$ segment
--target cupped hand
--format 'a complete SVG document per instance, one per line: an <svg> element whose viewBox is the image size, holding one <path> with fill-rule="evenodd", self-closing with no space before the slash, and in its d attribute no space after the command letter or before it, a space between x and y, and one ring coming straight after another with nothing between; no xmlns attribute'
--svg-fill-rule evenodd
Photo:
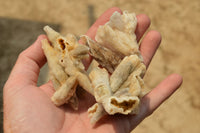
<svg viewBox="0 0 200 133"><path fill-rule="evenodd" d="M60 107L57 107L52 103L50 98L54 92L53 86L51 81L41 86L37 87L37 82L40 69L46 62L45 56L41 47L41 40L48 38L44 35L40 35L34 43L20 54L14 67L4 87L4 92L3 96L4 102L4 133L12 133L10 132L18 133L58 133L64 133L68 132L73 133L83 133L87 132L104 133L113 133L111 132L125 133L129 132L135 128L140 122L148 116L166 100L171 95L178 89L182 82L182 77L177 74L173 74L169 76L142 98L140 109L140 113L136 115L131 115L125 116L123 115L107 116L101 120L94 126L91 125L87 113L87 109L93 105L95 101L91 95L84 91L79 89L78 98L79 96L79 110L75 111L71 109L67 104ZM161 41L161 35L156 31L149 31L144 37L140 45L140 50L143 57L145 65L148 67ZM122 12L120 9L115 7L108 10L93 24L86 34L94 39L98 26L106 23L114 11ZM150 19L146 15L142 14L141 15L137 15L138 23L136 30L136 34L138 42L150 25ZM89 66L90 60L84 62Z"/></svg>

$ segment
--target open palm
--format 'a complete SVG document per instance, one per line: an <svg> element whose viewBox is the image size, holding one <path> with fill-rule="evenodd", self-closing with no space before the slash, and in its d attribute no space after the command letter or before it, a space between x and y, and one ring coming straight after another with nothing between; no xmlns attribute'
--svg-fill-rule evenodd
<svg viewBox="0 0 200 133"><path fill-rule="evenodd" d="M81 132L110 133L114 132L123 133L129 132L133 129L145 118L149 115L163 102L181 85L182 79L179 75L173 74L168 77L149 93L142 98L140 109L140 113L138 115L134 115L122 116L124 115L107 116L101 120L94 126L91 125L88 118L87 109L93 105L95 101L92 96L83 90L78 89L79 104L79 108L76 112L67 105L57 107L51 102L50 97L53 95L54 91L51 81L39 87L36 86L40 68L47 62L41 47L41 40L45 39L46 35L40 35L35 43L21 53L4 87L4 129L5 133L11 133L9 132L20 133L30 132L39 133L53 133L64 132L77 133ZM161 35L156 31L149 31L141 42L140 49L142 56L143 56L145 65L148 66L153 56L161 41ZM113 12L117 11L121 12L119 8L111 8L104 13L87 32L87 35L94 39L96 31L99 25L102 25L108 21ZM136 32L138 42L148 28L150 24L149 18L145 15L142 14L137 16L138 24ZM84 62L87 68L90 62L90 59Z"/></svg>

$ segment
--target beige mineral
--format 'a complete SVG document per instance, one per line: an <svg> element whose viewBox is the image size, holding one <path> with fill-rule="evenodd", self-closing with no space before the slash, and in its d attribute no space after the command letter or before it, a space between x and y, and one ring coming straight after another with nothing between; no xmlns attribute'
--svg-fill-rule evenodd
<svg viewBox="0 0 200 133"><path fill-rule="evenodd" d="M92 87L90 83L90 81L86 73L84 65L82 63L81 59L89 57L88 53L89 49L87 46L82 45L78 43L75 36L71 34L67 34L67 36L65 37L61 35L48 26L45 26L44 29L47 34L49 41L47 40L43 40L42 43L42 47L46 56L49 68L50 75L50 79L52 80L54 87L56 91L51 98L54 103L58 106L59 106L65 103L71 102L73 108L77 109L78 105L78 103L77 98L75 93L77 85L79 84L80 85L89 92L92 93Z"/></svg>

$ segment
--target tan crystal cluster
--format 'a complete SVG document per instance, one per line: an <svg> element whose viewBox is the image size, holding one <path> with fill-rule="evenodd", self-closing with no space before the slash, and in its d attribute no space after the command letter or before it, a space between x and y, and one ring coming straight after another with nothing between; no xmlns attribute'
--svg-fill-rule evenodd
<svg viewBox="0 0 200 133"><path fill-rule="evenodd" d="M139 50L139 46L136 39L135 31L137 24L137 20L135 14L124 11L123 14L116 12L114 12L109 21L105 25L99 26L94 41L87 36L82 36L81 38L84 45L79 44L75 37L70 34L65 37L56 32L49 27L44 28L51 43L46 40L42 41L45 55L46 55L50 71L51 80L52 80L56 91L51 100L58 106L69 102L76 110L77 108L78 100L75 94L76 87L78 84L84 89L90 93L95 97L97 103L88 109L88 114L91 119L91 123L95 123L105 115L107 114L112 115L118 113L127 115L128 114L137 114L139 110L140 99L143 95L144 85L143 77L146 71L146 68ZM94 60L98 62L98 65L92 67L87 74L80 59L87 58L90 54Z"/></svg>
<svg viewBox="0 0 200 133"><path fill-rule="evenodd" d="M52 80L53 84L54 87L56 91L52 97L51 99L54 103L55 105L59 106L69 102L75 110L78 106L78 100L75 92L78 84L89 92L91 93L92 89L92 87L89 79L86 73L85 68L81 61L83 58L87 58L89 57L88 53L89 49L87 46L79 44L74 35L70 34L69 34L65 37L64 37L54 30L48 26L45 26L44 29L47 34L48 38L51 43L49 43L46 39L42 41L42 47L46 56L49 68L50 76L50 80Z"/></svg>

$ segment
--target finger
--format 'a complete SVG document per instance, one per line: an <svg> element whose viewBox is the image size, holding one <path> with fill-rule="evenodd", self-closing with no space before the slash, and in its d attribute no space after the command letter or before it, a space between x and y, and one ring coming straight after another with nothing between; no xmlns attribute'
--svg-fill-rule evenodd
<svg viewBox="0 0 200 133"><path fill-rule="evenodd" d="M140 45L140 51L142 56L144 60L144 64L148 67L155 53L161 42L161 36L159 32L155 31L151 30L153 31L148 32L147 34L142 41Z"/></svg>
<svg viewBox="0 0 200 133"><path fill-rule="evenodd" d="M143 97L142 102L143 103L145 104L147 115L149 115L157 108L167 99L179 88L182 83L182 77L180 75L176 74L173 74L169 76L164 80L155 88L146 95Z"/></svg>
<svg viewBox="0 0 200 133"><path fill-rule="evenodd" d="M141 38L149 27L151 22L149 17L147 15L143 14L140 14L136 16L137 18L137 25L135 33L136 35L137 41L139 42Z"/></svg>
<svg viewBox="0 0 200 133"><path fill-rule="evenodd" d="M54 89L52 81L48 81L47 83L40 86L39 88L44 91L44 93L48 95L50 97L52 97L55 91L55 89Z"/></svg>
<svg viewBox="0 0 200 133"><path fill-rule="evenodd" d="M12 82L14 81L22 85L29 84L29 85L32 84L36 85L38 77L40 70L40 69L44 64L46 61L46 59L41 46L41 40L46 39L48 38L44 35L40 35L34 43L20 54L12 71L8 80L8 82Z"/></svg>
<svg viewBox="0 0 200 133"><path fill-rule="evenodd" d="M141 102L140 106L141 105L139 112L139 114L135 115L133 115L129 116L126 120L131 124L129 124L127 129L132 130L144 119L151 114L157 108L169 97L179 88L182 83L182 78L180 75L176 74L173 74L169 76L164 80L155 88L150 92L142 98Z"/></svg>
<svg viewBox="0 0 200 133"><path fill-rule="evenodd" d="M114 8L111 8L104 12L96 21L90 28L87 32L86 35L90 37L91 39L95 40L95 36L98 28L100 25L104 25L105 23L109 21L110 18L115 11L117 11L121 13L122 13L120 9L116 7L112 7ZM83 63L87 70L87 67L88 69L90 62L91 64L92 59L91 55L89 58L83 60ZM81 43L81 39L79 42Z"/></svg>

